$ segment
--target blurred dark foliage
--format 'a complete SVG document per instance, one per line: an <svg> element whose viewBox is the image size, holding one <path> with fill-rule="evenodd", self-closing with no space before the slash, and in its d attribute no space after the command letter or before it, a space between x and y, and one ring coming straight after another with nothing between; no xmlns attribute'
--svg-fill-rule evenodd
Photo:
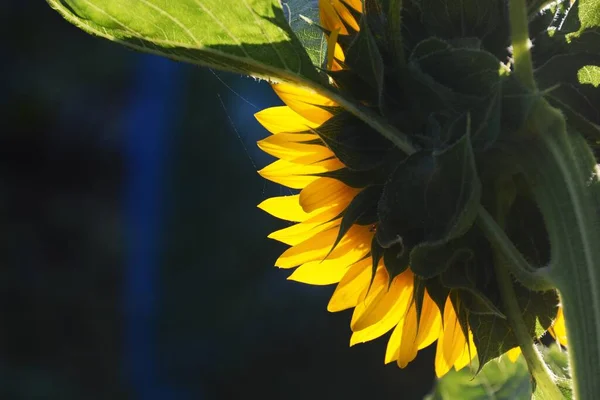
<svg viewBox="0 0 600 400"><path fill-rule="evenodd" d="M125 201L131 177L128 144L128 113L139 89L135 84L140 65L153 59L87 35L60 19L44 2L14 0L0 3L0 25L5 37L0 100L0 399L233 399L254 396L267 399L420 399L432 387L434 347L425 351L405 371L383 363L387 336L375 342L348 348L350 312L331 314L325 308L334 287L312 287L285 280L289 272L271 267L284 247L266 238L267 234L286 225L256 209L256 204L270 196L288 193L286 189L264 181L255 171L270 161L257 150L254 142L267 134L253 119L252 113L279 102L266 83L189 66L179 66L174 84L179 85L177 105L167 132L168 158L161 165L161 209L158 253L160 269L154 290L155 308L148 325L153 348L148 358L157 372L146 380L134 371L137 361L128 359L128 319L123 299L129 294L127 220Z"/></svg>

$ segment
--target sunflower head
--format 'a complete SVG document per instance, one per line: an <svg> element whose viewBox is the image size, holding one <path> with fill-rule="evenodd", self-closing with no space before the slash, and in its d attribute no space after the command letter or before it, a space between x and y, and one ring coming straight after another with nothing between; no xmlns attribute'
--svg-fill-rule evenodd
<svg viewBox="0 0 600 400"><path fill-rule="evenodd" d="M277 267L295 269L289 279L316 285L338 284L327 308L332 312L353 308L351 345L372 340L391 331L384 360L404 367L416 357L418 350L437 342L435 366L438 377L453 368L460 369L477 357L479 366L507 352L512 360L519 354L516 338L505 316L494 268L503 262L475 222L480 206L488 210L531 264L543 267L551 255L543 219L518 167L510 157L525 145L520 133L534 98L510 73L506 1L492 0L465 13L427 7L430 1L404 1L397 15L388 13L377 1L337 0L319 0L321 24L328 37L329 53L322 67L335 90L352 99L409 139L413 150L407 153L330 99L308 90L281 83L272 86L286 105L262 110L255 117L272 135L259 142L260 148L279 159L259 172L266 178L299 191L295 195L270 198L258 207L293 224L269 236L290 246L276 261ZM556 291L530 291L516 282L514 290L533 341L549 330L564 343L564 328Z"/></svg>

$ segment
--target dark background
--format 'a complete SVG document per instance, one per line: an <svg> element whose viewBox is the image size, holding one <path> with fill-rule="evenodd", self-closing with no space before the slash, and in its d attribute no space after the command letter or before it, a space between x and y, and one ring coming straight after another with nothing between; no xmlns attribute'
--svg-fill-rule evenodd
<svg viewBox="0 0 600 400"><path fill-rule="evenodd" d="M268 134L252 117L260 109L281 103L265 82L177 63L132 51L86 34L64 21L41 0L1 0L0 23L3 40L0 103L0 399L420 399L432 387L434 346L424 352L405 370L383 363L387 337L349 349L351 311L331 315L325 308L334 287L313 287L285 280L289 272L272 267L283 246L266 238L267 234L286 225L255 208L261 200L288 190L263 180L256 172L271 160L256 148L255 142Z"/></svg>

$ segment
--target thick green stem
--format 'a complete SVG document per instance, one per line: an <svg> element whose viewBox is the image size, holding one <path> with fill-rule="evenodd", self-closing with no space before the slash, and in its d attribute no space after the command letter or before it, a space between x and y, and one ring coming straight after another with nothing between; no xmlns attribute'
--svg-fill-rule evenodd
<svg viewBox="0 0 600 400"><path fill-rule="evenodd" d="M390 0L389 7L389 11L388 15L390 20L389 27L389 38L392 43L392 49L394 56L394 61L397 67L403 67L406 62L404 54L404 49L402 39L402 15L401 15L403 0Z"/></svg>
<svg viewBox="0 0 600 400"><path fill-rule="evenodd" d="M528 368L536 383L536 393L539 393L540 398L547 400L564 399L562 393L556 384L553 374L546 365L534 344L531 336L523 318L521 309L518 303L512 280L503 257L497 249L498 253L496 257L495 268L496 276L500 290L505 313L526 361Z"/></svg>
<svg viewBox="0 0 600 400"><path fill-rule="evenodd" d="M538 121L537 137L517 150L517 158L530 185L546 224L551 246L550 278L559 290L565 317L569 343L568 348L575 398L581 400L596 400L600 392L600 276L600 185L596 161L588 145L579 134L567 132L564 118L547 104L536 110L537 115L532 119Z"/></svg>
<svg viewBox="0 0 600 400"><path fill-rule="evenodd" d="M527 6L525 0L510 0L509 7L509 12L511 28L511 39L515 73L521 82L528 88L532 90L536 88L533 72L532 60L530 50L530 43L528 29L528 19Z"/></svg>

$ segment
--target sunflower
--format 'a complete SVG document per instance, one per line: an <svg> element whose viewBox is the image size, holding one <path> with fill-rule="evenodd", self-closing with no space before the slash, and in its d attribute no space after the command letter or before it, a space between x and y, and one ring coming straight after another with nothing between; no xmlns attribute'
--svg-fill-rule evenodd
<svg viewBox="0 0 600 400"><path fill-rule="evenodd" d="M258 172L262 177L292 189L298 190L298 194L269 198L257 206L276 218L292 222L291 226L271 233L269 237L290 246L275 262L276 267L294 270L288 279L311 285L337 285L327 308L331 312L352 309L350 346L370 341L391 332L384 359L385 363L396 362L402 369L416 358L418 351L436 343L435 370L439 378L453 368L458 370L470 364L477 354L472 331L458 318L461 312L459 290L450 289L442 296L419 284L419 278L408 266L391 274L396 264L393 249L404 248L404 243L389 243L382 248L377 232L379 227L377 206L383 190L383 183L391 174L387 161L401 157L386 140L344 111L332 100L309 90L284 83L276 83L271 87L286 105L261 110L254 116L272 134L257 143L261 150L279 159ZM359 17L362 10L361 0L319 0L321 24L328 33L329 47L335 49L328 54L327 67L334 72L343 69L344 51L337 41L339 35L352 35L359 31ZM561 309L550 331L560 343L565 344L564 320ZM518 346L507 351L507 356L514 361L521 354ZM355 216L349 223L347 217L350 213Z"/></svg>

